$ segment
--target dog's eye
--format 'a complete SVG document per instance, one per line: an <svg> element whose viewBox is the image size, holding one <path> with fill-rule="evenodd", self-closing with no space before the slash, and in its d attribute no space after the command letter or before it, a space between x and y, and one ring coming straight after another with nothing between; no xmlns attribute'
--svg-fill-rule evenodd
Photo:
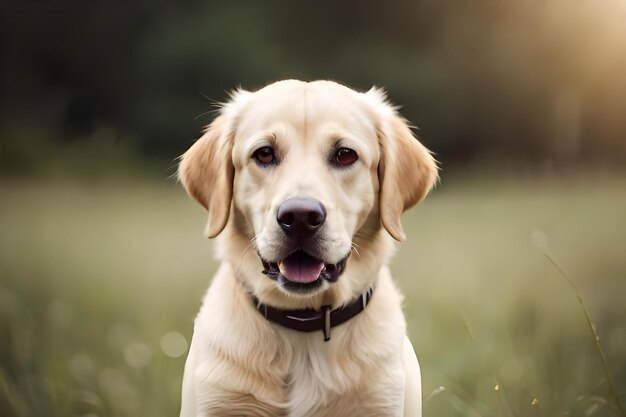
<svg viewBox="0 0 626 417"><path fill-rule="evenodd" d="M337 165L342 166L348 166L354 163L358 159L358 155L354 150L347 148L341 148L336 151L333 158L333 162Z"/></svg>
<svg viewBox="0 0 626 417"><path fill-rule="evenodd" d="M276 159L274 151L270 146L265 146L258 149L254 152L252 156L256 161L259 165L264 166L272 165L276 164Z"/></svg>

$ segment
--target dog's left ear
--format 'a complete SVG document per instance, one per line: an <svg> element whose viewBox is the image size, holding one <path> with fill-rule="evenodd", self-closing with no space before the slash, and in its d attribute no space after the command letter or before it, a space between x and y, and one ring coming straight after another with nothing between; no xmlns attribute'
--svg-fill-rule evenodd
<svg viewBox="0 0 626 417"><path fill-rule="evenodd" d="M226 226L229 216L233 191L234 169L232 161L232 141L230 129L227 125L227 118L224 114L216 118L209 126L202 137L193 144L190 149L182 155L178 171L178 177L188 193L192 197L206 208L208 212L207 235L211 238L217 236Z"/></svg>
<svg viewBox="0 0 626 417"><path fill-rule="evenodd" d="M380 187L379 197L381 222L390 235L399 242L406 238L400 219L402 213L416 204L426 196L438 179L438 171L437 164L430 151L416 139L407 123L386 100L385 92L378 89L372 89L366 94L377 101L379 106L384 106L379 114L382 119L378 129L378 135L381 152L381 158L379 163L378 172Z"/></svg>

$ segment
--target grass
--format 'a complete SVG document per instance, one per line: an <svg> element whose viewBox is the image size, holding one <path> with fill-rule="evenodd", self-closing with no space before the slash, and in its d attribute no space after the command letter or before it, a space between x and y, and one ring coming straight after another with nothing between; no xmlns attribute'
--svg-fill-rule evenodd
<svg viewBox="0 0 626 417"><path fill-rule="evenodd" d="M614 396L626 405L626 255L626 177L612 175L580 175L569 178L526 178L452 175L426 201L403 217L409 240L400 246L392 268L404 294L410 335L422 364L425 416L623 416ZM205 215L173 181L103 179L69 180L4 180L0 186L0 416L152 416L177 416L185 347L191 336L192 321L215 268L210 242L202 237ZM556 260L585 302L585 309L561 272L544 254ZM609 383L597 346L601 347L614 388ZM597 344L587 322L587 314L599 339Z"/></svg>

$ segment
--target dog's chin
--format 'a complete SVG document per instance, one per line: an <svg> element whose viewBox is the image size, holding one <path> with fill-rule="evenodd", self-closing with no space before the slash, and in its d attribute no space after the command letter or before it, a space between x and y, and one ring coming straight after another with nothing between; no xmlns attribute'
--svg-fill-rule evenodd
<svg viewBox="0 0 626 417"><path fill-rule="evenodd" d="M346 264L349 254L336 263L328 263L315 257L303 250L299 249L277 262L269 261L259 255L263 266L263 273L276 282L281 289L292 294L307 295L311 295L320 291L329 285L337 281L345 269Z"/></svg>

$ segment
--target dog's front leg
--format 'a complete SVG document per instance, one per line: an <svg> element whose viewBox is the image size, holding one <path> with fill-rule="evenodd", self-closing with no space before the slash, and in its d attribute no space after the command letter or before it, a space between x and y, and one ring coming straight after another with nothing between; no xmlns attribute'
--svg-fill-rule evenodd
<svg viewBox="0 0 626 417"><path fill-rule="evenodd" d="M410 340L405 335L405 338L402 355L402 360L406 376L405 387L404 410L404 417L421 417L422 411L421 375L418 361Z"/></svg>
<svg viewBox="0 0 626 417"><path fill-rule="evenodd" d="M193 338L192 341L187 359L186 358L184 373L183 377L181 405L180 417L197 417L196 404L196 396L194 372L196 366L195 362L196 352L194 348Z"/></svg>

